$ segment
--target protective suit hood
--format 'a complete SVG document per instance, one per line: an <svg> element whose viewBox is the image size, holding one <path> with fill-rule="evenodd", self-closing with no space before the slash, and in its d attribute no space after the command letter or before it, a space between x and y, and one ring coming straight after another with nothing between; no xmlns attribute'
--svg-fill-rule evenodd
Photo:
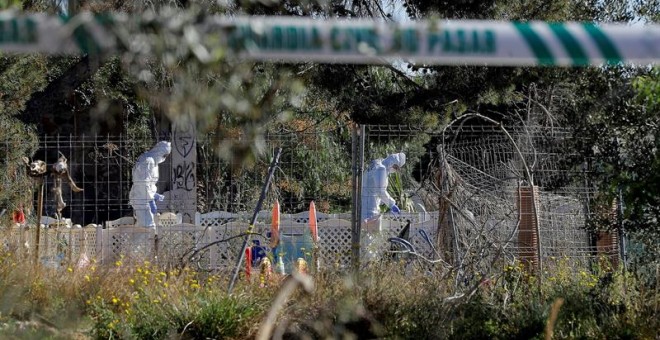
<svg viewBox="0 0 660 340"><path fill-rule="evenodd" d="M386 167L388 174L393 172L393 166L398 165L396 166L401 167L405 164L406 158L406 157L404 153L394 153L396 154L392 154L388 155L384 160L383 158L382 164Z"/></svg>
<svg viewBox="0 0 660 340"><path fill-rule="evenodd" d="M163 163L166 159L166 158L171 152L171 143L166 141L159 141L153 148L147 152L143 154L138 158L138 162L142 162L145 158L149 157L153 158L157 165L158 164Z"/></svg>

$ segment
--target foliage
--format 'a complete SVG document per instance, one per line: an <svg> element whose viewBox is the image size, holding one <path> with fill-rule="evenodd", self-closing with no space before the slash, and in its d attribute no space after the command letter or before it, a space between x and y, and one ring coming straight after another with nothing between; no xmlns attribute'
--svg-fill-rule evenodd
<svg viewBox="0 0 660 340"><path fill-rule="evenodd" d="M0 145L0 158L2 161L0 164L0 211L6 208L6 215L1 217L4 220L11 217L12 212L24 207L24 211L28 216L31 209L31 191L34 185L32 179L27 176L25 171L25 167L21 158L27 155L31 155L35 152L37 143L36 136L33 131L27 128L13 117L6 115L0 114L0 139L3 141Z"/></svg>
<svg viewBox="0 0 660 340"><path fill-rule="evenodd" d="M0 56L0 107L0 157L1 161L0 166L0 211L7 208L7 214L3 218L11 217L11 213L22 206L29 212L31 208L31 190L33 186L32 181L25 173L21 157L31 157L36 150L37 144L36 135L33 128L24 125L17 116L32 92L46 85L47 64L45 58L37 56L22 58Z"/></svg>
<svg viewBox="0 0 660 340"><path fill-rule="evenodd" d="M359 285L352 285L352 281L330 275L325 276L309 301L301 300L291 309L295 323L288 328L299 336L343 336L402 338L436 338L479 339L483 338L506 339L543 338L552 304L560 298L564 300L553 328L554 338L652 338L657 326L657 320L652 322L654 310L653 295L658 293L648 290L629 273L613 272L605 266L591 270L564 259L556 259L541 276L526 272L520 264L512 263L477 281L466 283L466 288L477 287L474 295L458 294L452 284L451 276L426 268L420 271L402 268L396 263L371 264L360 271Z"/></svg>
<svg viewBox="0 0 660 340"><path fill-rule="evenodd" d="M21 7L21 1L15 0L4 0L0 1L0 10L15 9L17 9Z"/></svg>
<svg viewBox="0 0 660 340"><path fill-rule="evenodd" d="M625 209L623 218L626 230L633 232L646 232L657 233L658 227L660 196L656 186L659 161L658 150L658 141L660 137L657 127L660 122L659 108L657 104L659 72L655 70L614 68L592 76L589 87L582 87L576 90L584 97L600 98L600 101L589 106L580 106L576 109L582 112L574 123L578 128L578 133L589 138L581 140L585 143L577 146L582 153L592 159L591 167L598 176L596 185L600 188L601 200L612 202L621 198Z"/></svg>
<svg viewBox="0 0 660 340"><path fill-rule="evenodd" d="M176 335L191 338L224 337L238 337L248 331L254 318L261 312L260 296L228 296L222 288L226 283L215 276L205 276L186 269L182 272L172 271L165 272L148 262L130 267L119 261L114 265L120 270L121 284L101 286L96 296L87 301L90 314L95 323L93 333L98 338L118 337L123 338L158 339Z"/></svg>
<svg viewBox="0 0 660 340"><path fill-rule="evenodd" d="M640 276L653 283L658 268L660 256L660 225L659 221L660 217L660 193L657 186L659 180L658 173L660 169L660 156L658 152L660 137L657 127L660 122L660 69L656 68L651 73L636 78L633 82L635 93L634 103L639 105L637 114L632 116L626 125L619 126L619 129L632 131L625 136L629 138L626 142L628 153L626 158L617 162L625 164L625 171L615 175L614 183L618 184L622 191L625 209L625 226L629 231L629 255L633 266Z"/></svg>
<svg viewBox="0 0 660 340"><path fill-rule="evenodd" d="M374 262L364 266L357 276L347 276L330 270L314 275L315 289L311 295L296 293L278 320L285 334L291 336L381 338L486 338L502 339L543 337L553 304L560 299L564 300L552 329L555 338L652 338L659 326L656 306L658 290L637 279L633 274L611 266L605 260L593 259L592 264L582 264L563 258L549 258L543 273L529 272L518 262L503 263L486 276L454 286L453 273L438 267L412 264L405 261ZM65 265L52 268L36 265L11 251L0 254L0 336L67 338L215 338L228 337L238 339L253 338L279 285L277 279L266 287L241 279L232 296L226 293L227 277L220 274L198 273L188 269L168 270L146 261L129 263L129 258L120 258L113 264L102 266L92 261L86 265Z"/></svg>

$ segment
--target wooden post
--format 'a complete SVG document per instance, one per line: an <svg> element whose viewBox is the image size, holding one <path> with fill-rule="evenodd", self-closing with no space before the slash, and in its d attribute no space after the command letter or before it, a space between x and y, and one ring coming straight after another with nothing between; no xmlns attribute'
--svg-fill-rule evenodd
<svg viewBox="0 0 660 340"><path fill-rule="evenodd" d="M35 245L34 250L35 248L34 260L35 264L39 264L39 245L40 239L41 221L41 217L43 212L44 186L44 178L40 176L39 181L39 191L37 211L36 231L35 234Z"/></svg>

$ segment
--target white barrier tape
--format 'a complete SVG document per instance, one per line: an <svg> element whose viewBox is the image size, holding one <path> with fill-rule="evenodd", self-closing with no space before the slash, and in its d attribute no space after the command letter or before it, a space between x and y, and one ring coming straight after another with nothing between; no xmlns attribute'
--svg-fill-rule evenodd
<svg viewBox="0 0 660 340"><path fill-rule="evenodd" d="M660 59L660 26L595 25L586 23L551 24L542 22L520 23L485 21L430 21L390 24L380 22L353 20L320 20L276 17L263 18L240 18L234 19L218 18L207 30L214 31L216 25L228 33L219 36L231 48L241 50L243 56L259 60L306 61L348 63L389 63L391 58L402 58L425 64L472 65L566 65L575 66L608 63L657 63Z"/></svg>
<svg viewBox="0 0 660 340"><path fill-rule="evenodd" d="M574 66L625 63L652 64L660 62L660 25L630 26L611 24L596 25L588 23L547 23L541 22L521 23L490 21L432 21L409 22L396 24L362 20L323 20L287 17L208 17L197 29L207 35L203 41L223 44L243 58L258 60L297 62L384 64L391 63L393 59L403 59L430 65L491 65L514 66L557 65ZM71 54L117 52L112 26L115 20L130 29L131 22L124 16L82 14L67 22L59 18L42 15L20 15L10 12L0 13L0 51L19 53Z"/></svg>

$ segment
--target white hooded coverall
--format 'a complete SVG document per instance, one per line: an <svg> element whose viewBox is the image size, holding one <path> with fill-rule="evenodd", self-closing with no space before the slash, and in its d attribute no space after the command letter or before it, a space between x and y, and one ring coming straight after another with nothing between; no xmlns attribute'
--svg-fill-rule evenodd
<svg viewBox="0 0 660 340"><path fill-rule="evenodd" d="M130 203L133 207L136 220L138 226L151 227L155 227L154 215L149 204L157 198L157 184L159 176L159 172L158 165L164 161L171 151L171 143L166 141L160 141L152 149L140 155L133 168L132 173L132 179L133 183L129 195Z"/></svg>
<svg viewBox="0 0 660 340"><path fill-rule="evenodd" d="M402 167L405 163L406 157L404 153L389 154L385 159L379 159L373 160L367 169L364 176L362 188L361 220L364 228L369 232L380 232L380 205L383 204L391 208L397 202L387 193L388 181L388 175L395 171L394 166Z"/></svg>

